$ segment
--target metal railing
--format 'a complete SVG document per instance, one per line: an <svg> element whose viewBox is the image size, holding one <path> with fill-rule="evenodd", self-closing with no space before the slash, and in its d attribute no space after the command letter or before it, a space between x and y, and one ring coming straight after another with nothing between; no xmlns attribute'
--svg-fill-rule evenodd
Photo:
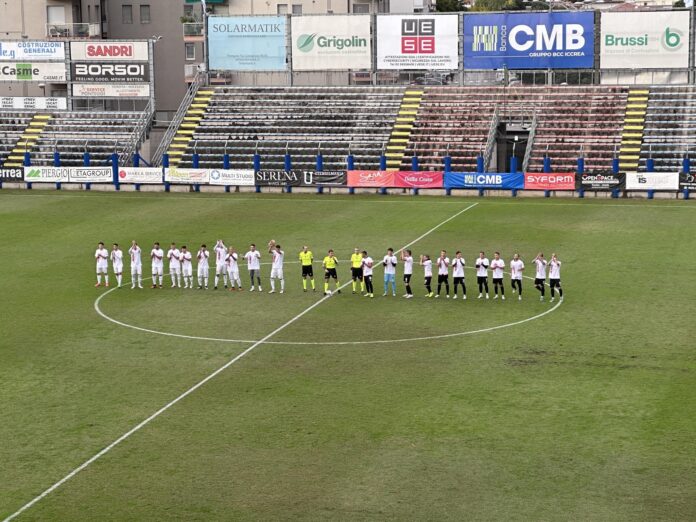
<svg viewBox="0 0 696 522"><path fill-rule="evenodd" d="M200 87L204 85L206 76L204 73L198 72L194 78L189 88L160 143L152 158L151 162L153 166L160 166L163 155L169 146L187 111L191 103L195 97Z"/></svg>
<svg viewBox="0 0 696 522"><path fill-rule="evenodd" d="M496 107L492 116L487 139L484 151L484 171L488 171L495 147L498 127L500 119L498 107Z"/></svg>
<svg viewBox="0 0 696 522"><path fill-rule="evenodd" d="M530 128L522 166L522 172L526 172L528 169L534 144L535 136L538 120L536 111L534 112Z"/></svg>
<svg viewBox="0 0 696 522"><path fill-rule="evenodd" d="M141 116L137 121L129 139L124 145L118 153L119 159L119 165L123 166L127 165L132 161L133 155L138 149L141 144L145 141L147 133L151 126L154 115L154 111L151 103L148 103Z"/></svg>
<svg viewBox="0 0 696 522"><path fill-rule="evenodd" d="M182 24L183 26L183 34L184 38L191 37L198 37L202 38L204 30L204 24L201 22L187 22Z"/></svg>
<svg viewBox="0 0 696 522"><path fill-rule="evenodd" d="M46 26L46 38L95 38L100 37L101 30L99 24L80 23L66 24L47 23Z"/></svg>

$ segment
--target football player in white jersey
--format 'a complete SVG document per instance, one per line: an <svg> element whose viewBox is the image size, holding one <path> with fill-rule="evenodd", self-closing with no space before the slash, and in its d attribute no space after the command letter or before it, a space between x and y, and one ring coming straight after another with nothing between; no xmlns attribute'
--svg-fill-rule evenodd
<svg viewBox="0 0 696 522"><path fill-rule="evenodd" d="M432 298L434 294L431 287L432 281L432 261L429 255L420 255L420 265L423 266L424 272L424 284L426 288L427 292L426 297Z"/></svg>
<svg viewBox="0 0 696 522"><path fill-rule="evenodd" d="M446 255L446 251L442 250L439 257L436 262L438 269L438 277L437 292L434 298L439 298L442 284L446 285L445 286L446 292L446 298L450 298L449 291L449 271L450 259Z"/></svg>
<svg viewBox="0 0 696 522"><path fill-rule="evenodd" d="M247 267L249 272L251 284L250 291L254 291L255 277L258 284L259 292L263 291L261 286L260 263L261 254L256 248L255 244L251 244L248 252L243 256L247 263Z"/></svg>
<svg viewBox="0 0 696 522"><path fill-rule="evenodd" d="M522 300L522 286L523 272L525 268L524 262L520 258L519 254L515 252L513 259L510 263L511 273L511 282L513 295L517 288L518 296L518 300Z"/></svg>
<svg viewBox="0 0 696 522"><path fill-rule="evenodd" d="M102 273L105 278L105 286L109 288L108 262L109 254L107 250L104 246L104 242L99 242L97 250L95 252L96 267L97 283L96 282L95 287L101 286Z"/></svg>
<svg viewBox="0 0 696 522"><path fill-rule="evenodd" d="M180 252L173 241L167 253L167 257L169 264L169 270L171 281L171 287L174 288L181 285L181 275Z"/></svg>
<svg viewBox="0 0 696 522"><path fill-rule="evenodd" d="M459 285L461 285L463 294L461 299L466 300L467 298L465 279L465 260L462 255L461 251L456 251L455 257L452 261L453 271L453 299L457 299L457 290Z"/></svg>
<svg viewBox="0 0 696 522"><path fill-rule="evenodd" d="M122 282L123 262L123 254L117 243L114 243L112 247L111 255L110 253L113 270L116 276L117 282L117 286L121 287Z"/></svg>
<svg viewBox="0 0 696 522"><path fill-rule="evenodd" d="M533 262L535 263L536 269L535 279L534 282L535 288L540 291L540 301L544 301L545 292L545 288L546 272L547 262L544 258L544 254L540 252L535 258Z"/></svg>
<svg viewBox="0 0 696 522"><path fill-rule="evenodd" d="M229 282L229 291L235 291L235 281L237 286L237 290L241 291L243 290L239 274L239 269L238 265L239 257L234 247L229 247L228 252L225 258L225 261L227 265L227 270Z"/></svg>
<svg viewBox="0 0 696 522"><path fill-rule="evenodd" d="M202 244L197 254L197 269L198 289L200 290L204 288L207 290L208 288L209 270L209 252L205 244Z"/></svg>
<svg viewBox="0 0 696 522"><path fill-rule="evenodd" d="M549 263L549 283L551 294L551 302L553 302L555 297L555 289L557 289L559 294L559 300L563 302L563 290L561 286L561 278L560 274L561 266L561 261L557 257L555 253L552 253L551 259Z"/></svg>
<svg viewBox="0 0 696 522"><path fill-rule="evenodd" d="M280 279L280 294L284 293L284 280L283 269L284 253L281 248L281 246L276 244L275 240L271 240L268 245L269 247L269 252L272 257L272 264L270 280L271 289L268 293L275 293L275 279Z"/></svg>
<svg viewBox="0 0 696 522"><path fill-rule="evenodd" d="M362 270L363 280L365 284L365 292L364 297L374 298L374 291L372 278L373 276L373 259L369 257L367 251L363 250L362 253L363 260L362 261Z"/></svg>
<svg viewBox="0 0 696 522"><path fill-rule="evenodd" d="M500 256L499 252L494 252L494 258L491 262L490 267L492 270L492 274L494 290L494 299L498 299L498 290L500 287L500 295L502 300L505 300L503 279L505 264L504 260Z"/></svg>
<svg viewBox="0 0 696 522"><path fill-rule="evenodd" d="M488 268L490 264L488 258L485 257L485 253L481 250L479 257L477 259L475 264L477 273L477 281L479 290L479 294L478 299L482 299L484 288L485 290L485 295L486 299L489 299L488 276Z"/></svg>
<svg viewBox="0 0 696 522"><path fill-rule="evenodd" d="M402 296L408 299L413 298L413 293L410 284L413 272L413 259L411 250L406 249L401 251L400 255L401 259L404 264L404 271L403 280L405 285L406 293Z"/></svg>
<svg viewBox="0 0 696 522"><path fill-rule="evenodd" d="M214 283L214 289L217 290L218 286L219 276L222 275L225 288L228 288L228 282L227 265L225 260L228 252L226 247L221 239L218 239L214 248L216 263L216 267Z"/></svg>
<svg viewBox="0 0 696 522"><path fill-rule="evenodd" d="M151 288L157 288L159 279L159 288L161 289L163 286L163 265L164 251L160 248L160 244L156 241L151 251L152 273L152 284Z"/></svg>
<svg viewBox="0 0 696 522"><path fill-rule="evenodd" d="M180 257L181 271L184 284L184 288L194 289L194 286L192 274L192 253L188 249L186 245L181 246Z"/></svg>
<svg viewBox="0 0 696 522"><path fill-rule="evenodd" d="M134 239L129 249L131 272L131 289L135 289L137 279L137 284L140 289L142 289L142 260L141 258L142 252L136 241Z"/></svg>
<svg viewBox="0 0 696 522"><path fill-rule="evenodd" d="M396 297L396 287L395 276L397 263L397 259L392 248L388 248L387 253L384 257L382 263L384 267L384 291L383 296L387 296L390 282L391 284L393 297Z"/></svg>

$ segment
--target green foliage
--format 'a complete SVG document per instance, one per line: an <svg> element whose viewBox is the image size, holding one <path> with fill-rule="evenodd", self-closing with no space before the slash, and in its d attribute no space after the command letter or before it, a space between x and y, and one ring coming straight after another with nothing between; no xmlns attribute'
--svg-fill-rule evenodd
<svg viewBox="0 0 696 522"><path fill-rule="evenodd" d="M525 10L525 4L520 0L477 0L472 8L472 11L514 11Z"/></svg>

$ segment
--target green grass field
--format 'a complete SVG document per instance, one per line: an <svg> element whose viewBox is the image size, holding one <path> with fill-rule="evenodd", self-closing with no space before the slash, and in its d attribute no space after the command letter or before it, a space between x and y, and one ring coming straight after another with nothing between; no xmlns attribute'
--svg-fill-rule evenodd
<svg viewBox="0 0 696 522"><path fill-rule="evenodd" d="M255 348L23 512L17 520L696 520L696 330L693 305L696 288L696 207L686 202L349 196L58 193L1 191L0 204L3 255L0 288L5 301L0 340L0 519L11 515L126 432L251 346ZM470 266L479 250L501 250L506 261L519 250L531 275L535 252L558 253L563 262L564 303L552 311L526 279L524 301L424 299L420 266L415 271L416 299L382 298L382 269L375 270L376 298L371 300L345 293L321 301L321 293L302 293L298 264L286 264L286 294L118 289L100 299L100 311L119 322L180 336L161 335L119 325L98 316L93 304L106 290L94 288L94 249L99 240L127 245L136 238L147 253L154 240L195 246L221 237L243 252L251 241L263 246L275 237L293 263L302 244L309 243L318 259L331 247L345 260L357 245L381 260L387 247L401 248L474 203L478 203L411 245L415 254L462 250ZM467 270L469 297L476 297L474 272ZM340 267L341 283L349 281L346 262ZM465 333L520 322L511 326L478 333ZM265 291L270 266L263 265ZM265 344L254 343L279 329Z"/></svg>

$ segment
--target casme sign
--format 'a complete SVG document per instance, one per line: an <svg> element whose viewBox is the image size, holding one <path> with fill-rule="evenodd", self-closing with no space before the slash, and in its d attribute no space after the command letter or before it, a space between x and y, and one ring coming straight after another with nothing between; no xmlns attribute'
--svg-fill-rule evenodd
<svg viewBox="0 0 696 522"><path fill-rule="evenodd" d="M464 69L504 69L592 68L594 63L594 15L591 11L581 13L535 13L464 15Z"/></svg>
<svg viewBox="0 0 696 522"><path fill-rule="evenodd" d="M489 189L524 189L524 175L520 173L445 173L444 178L444 186L449 189L454 188Z"/></svg>
<svg viewBox="0 0 696 522"><path fill-rule="evenodd" d="M571 173L524 173L524 190L575 190L575 174Z"/></svg>

